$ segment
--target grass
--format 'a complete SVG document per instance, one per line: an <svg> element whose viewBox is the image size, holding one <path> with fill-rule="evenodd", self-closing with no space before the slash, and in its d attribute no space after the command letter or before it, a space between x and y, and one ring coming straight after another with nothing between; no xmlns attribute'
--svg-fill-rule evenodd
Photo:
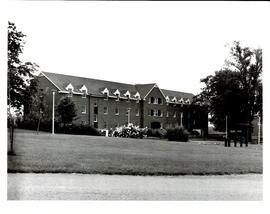
<svg viewBox="0 0 270 214"><path fill-rule="evenodd" d="M47 133L41 133L37 134L29 131L15 130L15 136L14 145L16 156L8 156L8 172L25 172L48 173L90 173L140 175L207 175L212 174L216 175L227 174L262 173L262 145L249 145L249 147L227 147L209 142L171 142L164 140L116 138L88 136L79 136L58 134L54 135Z"/></svg>

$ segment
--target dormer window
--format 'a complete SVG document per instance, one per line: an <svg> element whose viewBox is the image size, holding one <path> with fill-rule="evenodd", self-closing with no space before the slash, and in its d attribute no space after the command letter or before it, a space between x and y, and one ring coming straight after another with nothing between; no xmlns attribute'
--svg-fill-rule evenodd
<svg viewBox="0 0 270 214"><path fill-rule="evenodd" d="M184 102L186 102L186 104L190 104L190 100L188 99Z"/></svg>
<svg viewBox="0 0 270 214"><path fill-rule="evenodd" d="M66 88L67 92L68 90L68 97L72 97L73 92L74 88L70 82Z"/></svg>
<svg viewBox="0 0 270 214"><path fill-rule="evenodd" d="M182 104L184 104L184 99L182 98L178 101Z"/></svg>
<svg viewBox="0 0 270 214"><path fill-rule="evenodd" d="M105 100L108 100L109 92L110 91L106 88L101 92L104 94L105 98Z"/></svg>
<svg viewBox="0 0 270 214"><path fill-rule="evenodd" d="M82 93L82 98L86 98L87 93L87 89L85 85L84 85L79 89Z"/></svg>
<svg viewBox="0 0 270 214"><path fill-rule="evenodd" d="M128 90L124 95L127 99L128 102L130 99L130 92Z"/></svg>
<svg viewBox="0 0 270 214"><path fill-rule="evenodd" d="M140 97L140 96L139 92L135 92L137 93L133 96L138 100L135 102L139 103Z"/></svg>
<svg viewBox="0 0 270 214"><path fill-rule="evenodd" d="M117 97L116 101L119 101L120 93L121 92L117 89L114 93L115 96Z"/></svg>
<svg viewBox="0 0 270 214"><path fill-rule="evenodd" d="M176 97L175 96L172 100L172 102L176 103L177 101Z"/></svg>

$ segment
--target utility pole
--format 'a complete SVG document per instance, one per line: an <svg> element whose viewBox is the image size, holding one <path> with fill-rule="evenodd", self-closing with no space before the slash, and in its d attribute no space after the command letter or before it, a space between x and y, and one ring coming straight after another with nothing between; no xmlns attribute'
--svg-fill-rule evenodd
<svg viewBox="0 0 270 214"><path fill-rule="evenodd" d="M260 139L261 135L260 137L261 125L261 119L259 113L258 116L258 144L260 144Z"/></svg>
<svg viewBox="0 0 270 214"><path fill-rule="evenodd" d="M55 91L52 91L53 98L52 113L52 134L54 134L54 120L55 114L54 116L55 106L54 108L55 102Z"/></svg>
<svg viewBox="0 0 270 214"><path fill-rule="evenodd" d="M128 108L127 111L128 109L128 126L130 123L130 110L132 109Z"/></svg>

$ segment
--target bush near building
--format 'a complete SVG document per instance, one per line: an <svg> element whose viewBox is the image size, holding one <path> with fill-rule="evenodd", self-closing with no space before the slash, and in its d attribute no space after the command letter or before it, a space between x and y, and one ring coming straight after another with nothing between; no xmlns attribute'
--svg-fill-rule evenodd
<svg viewBox="0 0 270 214"><path fill-rule="evenodd" d="M189 135L188 131L182 128L174 128L172 129L168 129L167 132L167 136L169 141L180 141L187 142L189 139Z"/></svg>

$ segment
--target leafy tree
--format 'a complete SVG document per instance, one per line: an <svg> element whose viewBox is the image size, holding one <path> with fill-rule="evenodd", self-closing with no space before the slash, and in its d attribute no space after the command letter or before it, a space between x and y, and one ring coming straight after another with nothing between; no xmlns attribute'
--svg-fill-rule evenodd
<svg viewBox="0 0 270 214"><path fill-rule="evenodd" d="M18 31L14 23L8 22L8 88L7 93L8 101L7 99L8 109L8 123L10 130L10 149L9 154L14 154L13 143L13 136L14 126L15 120L11 114L11 108L13 107L18 110L22 105L23 97L23 93L28 83L29 79L36 70L38 66L30 62L26 62L24 63L20 60L19 56L23 53L23 50L25 42L24 40L25 36L22 32Z"/></svg>
<svg viewBox="0 0 270 214"><path fill-rule="evenodd" d="M210 75L200 81L205 84L205 86L200 94L196 96L195 101L208 104L210 113L212 117L210 121L214 124L216 129L221 131L225 131L225 119L228 115L228 121L229 129L237 129L239 126L244 125L251 127L251 123L254 118L254 115L258 113L262 114L262 85L260 77L262 72L262 53L261 49L257 49L253 50L247 47L242 47L239 42L234 42L231 51L231 58L226 61L225 67L220 70L215 72L215 75Z"/></svg>
<svg viewBox="0 0 270 214"><path fill-rule="evenodd" d="M65 98L60 100L59 104L57 105L56 110L57 113L59 118L58 119L60 123L62 123L66 128L66 125L71 123L76 117L77 115L77 111L74 103L69 97L65 97Z"/></svg>
<svg viewBox="0 0 270 214"><path fill-rule="evenodd" d="M22 97L30 78L37 69L38 66L34 63L28 62L23 63L19 57L23 52L25 42L24 40L25 36L22 32L18 31L14 23L9 22L8 25L8 104L10 107L14 107L19 109L22 105L23 97Z"/></svg>
<svg viewBox="0 0 270 214"><path fill-rule="evenodd" d="M42 91L38 91L38 80L35 76L34 78L30 80L30 85L26 87L26 88L23 94L23 98L24 114L24 120L30 122L34 125L35 123L37 126L37 131L39 130L39 126L42 118L45 120L49 120L50 116L46 114L48 106L46 103L46 98L47 94Z"/></svg>

